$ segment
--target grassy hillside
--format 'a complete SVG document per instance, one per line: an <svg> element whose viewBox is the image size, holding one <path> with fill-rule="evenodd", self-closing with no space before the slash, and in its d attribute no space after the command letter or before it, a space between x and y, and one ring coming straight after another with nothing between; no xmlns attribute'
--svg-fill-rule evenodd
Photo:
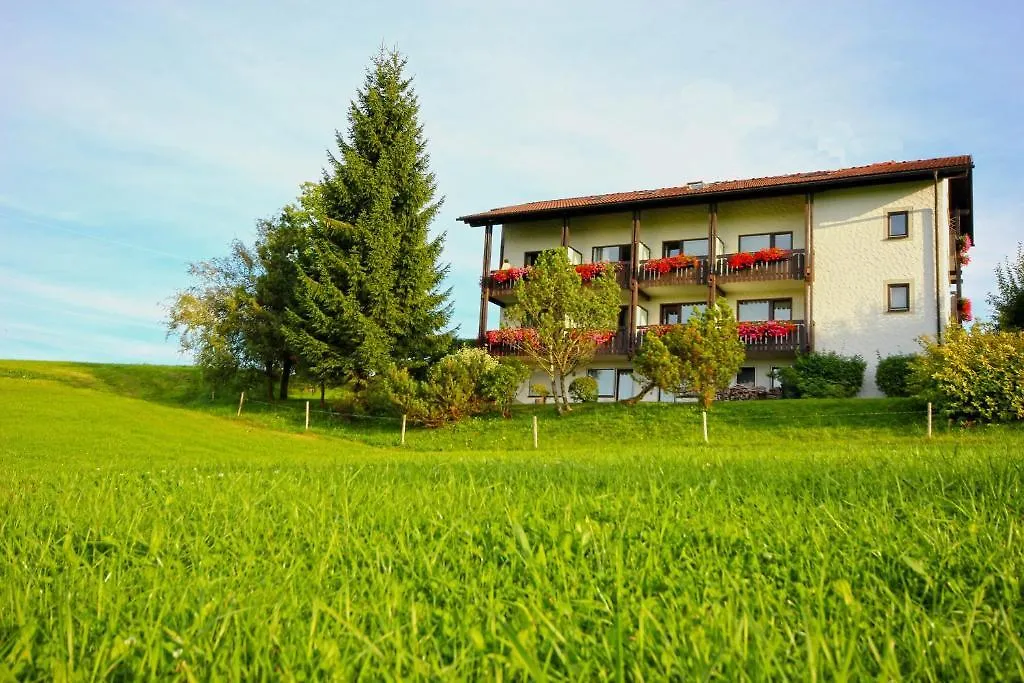
<svg viewBox="0 0 1024 683"><path fill-rule="evenodd" d="M391 678L516 676L582 679L888 678L983 679L1024 677L1021 639L1024 457L1020 430L1001 428L944 431L928 442L916 405L900 402L780 402L719 406L712 416L712 445L701 445L696 413L682 406L596 407L560 421L544 411L541 450L529 444L530 409L511 420L478 420L455 429L411 432L407 449L374 445L398 439L393 427L334 421L305 435L290 409L254 406L237 420L231 405L190 394L191 370L3 362L0 370L0 678L321 678L344 674Z"/></svg>

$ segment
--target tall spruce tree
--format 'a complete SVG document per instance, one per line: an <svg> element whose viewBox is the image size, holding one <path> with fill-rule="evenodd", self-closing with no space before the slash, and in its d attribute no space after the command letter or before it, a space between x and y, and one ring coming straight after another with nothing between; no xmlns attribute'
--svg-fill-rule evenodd
<svg viewBox="0 0 1024 683"><path fill-rule="evenodd" d="M328 385L365 377L393 363L416 371L447 351L452 338L444 329L450 318L449 291L439 289L448 267L439 265L445 235L432 238L427 231L443 200L435 200L436 178L430 170L425 138L418 117L419 105L410 80L404 76L406 61L398 52L382 50L371 62L365 82L348 109L349 130L336 133L337 153L329 153L329 164L320 183L305 189L301 201L307 217L308 248L300 262L299 295L290 324L290 341L306 361L312 375Z"/></svg>

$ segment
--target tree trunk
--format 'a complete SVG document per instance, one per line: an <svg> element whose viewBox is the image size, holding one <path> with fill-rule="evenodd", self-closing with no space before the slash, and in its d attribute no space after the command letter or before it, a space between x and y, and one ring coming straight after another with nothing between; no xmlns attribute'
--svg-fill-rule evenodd
<svg viewBox="0 0 1024 683"><path fill-rule="evenodd" d="M568 395L567 385L565 376L561 375L560 379L561 391L561 395L564 408L566 413L570 412L574 409L571 406Z"/></svg>
<svg viewBox="0 0 1024 683"><path fill-rule="evenodd" d="M283 361L283 366L280 387L279 398L282 400L287 400L288 396L289 382L293 366L293 362L291 356L286 356Z"/></svg>
<svg viewBox="0 0 1024 683"><path fill-rule="evenodd" d="M325 382L321 380L320 385L320 404L321 408L325 408Z"/></svg>
<svg viewBox="0 0 1024 683"><path fill-rule="evenodd" d="M269 361L265 365L265 372L267 383L267 393L268 401L273 402L274 398L274 386L273 363Z"/></svg>
<svg viewBox="0 0 1024 683"><path fill-rule="evenodd" d="M553 373L551 376L551 388L552 400L553 400L558 414L562 414L562 409L559 400L559 393L557 387L557 378Z"/></svg>
<svg viewBox="0 0 1024 683"><path fill-rule="evenodd" d="M645 397L657 384L650 382L644 386L639 393L632 397L622 401L623 404L632 406L635 405Z"/></svg>

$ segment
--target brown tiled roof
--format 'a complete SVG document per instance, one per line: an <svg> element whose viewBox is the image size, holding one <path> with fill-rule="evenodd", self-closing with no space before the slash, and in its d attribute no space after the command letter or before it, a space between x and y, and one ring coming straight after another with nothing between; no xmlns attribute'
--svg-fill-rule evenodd
<svg viewBox="0 0 1024 683"><path fill-rule="evenodd" d="M797 186L805 190L814 185L830 185L892 180L902 176L940 171L960 171L973 166L971 155L965 155L912 161L890 161L855 167L740 180L712 182L650 190L642 190L533 202L497 208L485 212L463 216L457 220L473 225L481 225L487 222L499 223L507 220L526 217L539 218L545 215L558 215L606 207L610 209L619 206L635 206L647 203L670 203L676 199L733 193L753 193Z"/></svg>

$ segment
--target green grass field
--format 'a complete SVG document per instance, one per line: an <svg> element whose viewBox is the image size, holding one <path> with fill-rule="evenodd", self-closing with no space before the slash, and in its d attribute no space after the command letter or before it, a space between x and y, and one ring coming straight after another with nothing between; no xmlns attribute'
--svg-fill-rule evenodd
<svg viewBox="0 0 1024 683"><path fill-rule="evenodd" d="M236 419L237 397L208 397L190 369L0 361L0 679L161 679L488 678L683 680L835 679L1016 680L1024 678L1024 541L1024 433L1017 427L938 428L929 441L920 407L908 401L793 401L719 405L710 417L711 445L702 444L699 415L687 406L591 407L559 420L547 409L524 408L511 419L483 418L438 431L411 429L401 449L395 422L337 418L315 413L311 432L303 432L304 398L277 407L253 403ZM530 422L540 415L541 449L533 451Z"/></svg>

